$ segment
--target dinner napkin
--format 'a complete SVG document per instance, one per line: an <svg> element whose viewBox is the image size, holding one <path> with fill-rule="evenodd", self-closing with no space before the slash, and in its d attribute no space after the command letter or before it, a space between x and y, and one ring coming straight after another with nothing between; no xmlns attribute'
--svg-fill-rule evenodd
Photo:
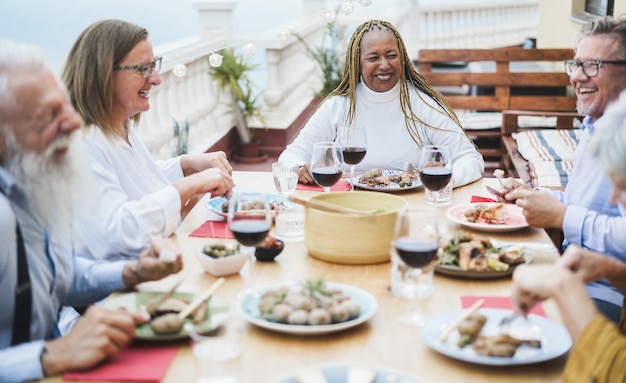
<svg viewBox="0 0 626 383"><path fill-rule="evenodd" d="M343 180L336 183L336 184L331 187L331 191L349 191L350 189L350 183L347 181ZM317 185L316 185L297 184L296 190L322 191L323 191L323 188Z"/></svg>
<svg viewBox="0 0 626 383"><path fill-rule="evenodd" d="M164 376L178 351L179 347L147 346L142 346L134 345L123 350L113 358L94 368L86 371L72 372L63 374L63 380L68 381L113 381L136 382L160 382Z"/></svg>
<svg viewBox="0 0 626 383"><path fill-rule="evenodd" d="M467 308L471 306L475 302L480 299L484 299L484 304L480 307L487 308L493 308L511 310L513 309L513 304L511 298L506 296L461 296L461 300L463 308ZM541 304L536 304L530 311L530 313L541 316L546 317L545 313Z"/></svg>
<svg viewBox="0 0 626 383"><path fill-rule="evenodd" d="M471 197L471 203L479 203L483 202L486 203L493 202L497 202L497 201L491 198L479 196L474 195L474 196Z"/></svg>
<svg viewBox="0 0 626 383"><path fill-rule="evenodd" d="M217 221L207 220L200 226L188 235L191 237L224 238L222 239L233 239L234 237L228 226L226 221Z"/></svg>

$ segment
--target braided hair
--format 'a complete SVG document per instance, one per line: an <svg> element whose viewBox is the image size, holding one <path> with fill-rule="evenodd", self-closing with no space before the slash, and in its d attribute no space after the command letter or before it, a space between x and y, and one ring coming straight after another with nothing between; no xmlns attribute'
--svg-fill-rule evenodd
<svg viewBox="0 0 626 383"><path fill-rule="evenodd" d="M393 33L396 38L399 50L402 70L400 80L400 98L401 108L405 116L405 125L414 142L421 148L424 144L424 140L420 135L417 127L419 123L435 130L442 130L424 121L414 113L410 101L410 92L409 87L410 85L420 98L424 101L421 94L417 90L422 91L439 105L441 109L436 108L425 102L431 108L449 117L462 128L461 123L450 105L443 95L429 84L415 69L407 53L405 45L397 29L390 22L372 19L357 27L350 40L347 48L344 72L340 84L323 101L333 96L339 96L348 97L350 104L345 124L349 125L354 121L356 104L355 93L357 86L360 81L360 47L363 36L368 32L375 29ZM469 139L466 134L462 133L465 138Z"/></svg>

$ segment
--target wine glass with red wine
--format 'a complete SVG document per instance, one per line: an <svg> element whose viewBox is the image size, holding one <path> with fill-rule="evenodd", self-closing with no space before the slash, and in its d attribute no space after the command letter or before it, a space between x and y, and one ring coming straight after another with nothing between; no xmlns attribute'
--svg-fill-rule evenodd
<svg viewBox="0 0 626 383"><path fill-rule="evenodd" d="M248 264L249 268L248 273L251 285L252 273L252 266L255 260L254 251L254 247L264 241L272 225L272 220L271 211L267 194L253 193L234 193L229 200L227 220L229 228L236 240L248 250L250 260Z"/></svg>
<svg viewBox="0 0 626 383"><path fill-rule="evenodd" d="M398 212L395 225L391 256L391 288L394 295L409 299L418 306L398 318L402 323L418 327L425 323L425 315L419 307L420 301L433 294L433 275L440 241L440 237L437 226L433 219L436 214L436 207L425 205L410 205Z"/></svg>
<svg viewBox="0 0 626 383"><path fill-rule="evenodd" d="M433 193L433 197L434 205L437 206L439 202L439 192L446 187L451 180L452 176L452 166L450 152L448 146L436 145L425 145L422 149L419 164L419 174L420 180L424 187Z"/></svg>
<svg viewBox="0 0 626 383"><path fill-rule="evenodd" d="M343 158L341 145L331 142L319 142L314 144L314 148L310 165L310 169L314 180L319 186L323 187L324 192L330 192L331 187L339 181L343 173Z"/></svg>
<svg viewBox="0 0 626 383"><path fill-rule="evenodd" d="M342 146L343 162L350 166L350 190L354 191L354 179L355 165L359 164L365 157L367 149L367 140L365 127L361 126L347 125L349 126L343 126L338 129L338 143Z"/></svg>

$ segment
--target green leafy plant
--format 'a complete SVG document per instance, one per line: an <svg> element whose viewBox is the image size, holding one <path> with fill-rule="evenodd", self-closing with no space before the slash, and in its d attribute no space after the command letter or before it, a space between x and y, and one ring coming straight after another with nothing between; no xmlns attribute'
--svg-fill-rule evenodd
<svg viewBox="0 0 626 383"><path fill-rule="evenodd" d="M320 70L323 80L322 88L315 92L315 96L325 97L338 86L341 81L345 65L344 55L340 50L340 44L342 40L343 30L334 22L332 23L327 23L322 45L315 47L311 47L300 35L295 34L296 38L304 45L310 57L316 61Z"/></svg>
<svg viewBox="0 0 626 383"><path fill-rule="evenodd" d="M250 119L255 118L265 126L265 122L262 110L262 101L259 94L255 95L254 90L254 85L249 77L249 73L258 68L258 65L249 63L243 56L237 54L231 50L225 50L221 53L222 57L222 62L220 66L210 68L210 76L215 79L220 89L229 92L231 104L231 111L234 117L236 128L240 138L243 143L251 143L254 139L253 130L250 129L248 123Z"/></svg>

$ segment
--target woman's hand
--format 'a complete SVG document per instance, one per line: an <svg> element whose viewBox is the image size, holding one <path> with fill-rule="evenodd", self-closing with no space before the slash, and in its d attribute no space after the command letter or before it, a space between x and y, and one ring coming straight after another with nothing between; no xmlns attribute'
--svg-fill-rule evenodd
<svg viewBox="0 0 626 383"><path fill-rule="evenodd" d="M302 184L307 184L312 185L310 184L315 184L315 182L310 171L310 167L309 164L305 164L300 168L298 182Z"/></svg>
<svg viewBox="0 0 626 383"><path fill-rule="evenodd" d="M221 170L230 175L232 175L233 170L227 158L226 154L222 151L218 151L216 152L185 155L181 157L181 167L185 176L197 173L207 169L211 169L215 168Z"/></svg>

